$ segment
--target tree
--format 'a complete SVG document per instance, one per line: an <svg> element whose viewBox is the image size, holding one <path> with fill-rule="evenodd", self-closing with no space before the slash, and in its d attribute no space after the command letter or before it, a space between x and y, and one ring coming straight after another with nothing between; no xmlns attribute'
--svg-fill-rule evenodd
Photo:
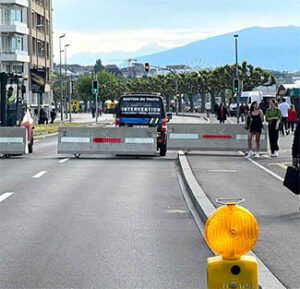
<svg viewBox="0 0 300 289"><path fill-rule="evenodd" d="M82 76L76 81L75 86L75 91L77 95L80 100L84 101L85 107L87 107L87 105L88 101L92 101L94 100L94 96L92 92L92 76L90 75L86 75Z"/></svg>
<svg viewBox="0 0 300 289"><path fill-rule="evenodd" d="M102 63L101 59L97 59L99 60L96 60L96 65L95 63L94 69L95 73L98 73L104 70L105 70L105 68L102 64Z"/></svg>

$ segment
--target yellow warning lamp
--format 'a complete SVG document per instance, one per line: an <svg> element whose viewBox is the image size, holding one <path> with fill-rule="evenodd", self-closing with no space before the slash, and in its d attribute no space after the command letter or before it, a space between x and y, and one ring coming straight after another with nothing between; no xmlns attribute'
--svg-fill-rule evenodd
<svg viewBox="0 0 300 289"><path fill-rule="evenodd" d="M246 209L238 205L245 199L218 199L217 202L224 205L212 213L208 219L205 226L205 235L208 246L220 256L208 258L207 268L208 282L208 289L235 288L258 288L257 271L257 263L254 257L250 256L243 256L253 248L258 238L258 225L254 216Z"/></svg>
<svg viewBox="0 0 300 289"><path fill-rule="evenodd" d="M234 202L227 202L226 205L216 210L208 219L206 223L205 230L206 241L211 249L216 253L226 259L233 260L238 259L243 255L250 251L254 246L258 237L258 225L254 216L246 209L238 205ZM222 199L217 201L222 203Z"/></svg>

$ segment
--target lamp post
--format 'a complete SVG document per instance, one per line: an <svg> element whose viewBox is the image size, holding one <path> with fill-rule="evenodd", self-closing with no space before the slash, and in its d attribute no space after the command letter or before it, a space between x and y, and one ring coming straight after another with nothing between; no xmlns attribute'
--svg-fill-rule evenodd
<svg viewBox="0 0 300 289"><path fill-rule="evenodd" d="M59 42L60 58L60 92L61 108L61 121L63 121L63 100L62 83L62 59L61 52L62 54L61 45L61 39L65 37L66 35L64 34L59 37Z"/></svg>
<svg viewBox="0 0 300 289"><path fill-rule="evenodd" d="M240 87L241 87L240 83L238 67L238 39L239 35L235 34L234 36L235 40L235 63L236 61L235 68L235 76L238 81L239 85L237 93L237 122L239 125L240 121L239 122L240 114L239 110L240 102Z"/></svg>
<svg viewBox="0 0 300 289"><path fill-rule="evenodd" d="M67 44L64 46L65 60L65 76L66 88L68 87L67 72L67 49L70 45L71 44ZM66 100L65 103L65 116L67 119L68 115L68 111L67 106L68 101ZM67 99L68 96L66 92L66 99ZM67 90L68 92L68 89Z"/></svg>

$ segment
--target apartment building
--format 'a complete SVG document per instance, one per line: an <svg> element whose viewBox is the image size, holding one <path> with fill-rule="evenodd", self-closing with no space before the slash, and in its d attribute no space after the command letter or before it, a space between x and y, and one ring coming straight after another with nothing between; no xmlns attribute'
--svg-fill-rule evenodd
<svg viewBox="0 0 300 289"><path fill-rule="evenodd" d="M28 76L28 85L27 102L31 105L37 105L38 96L31 92L30 81L30 68L36 68L44 69L47 71L46 90L41 100L44 104L50 103L52 98L52 94L49 83L53 65L52 5L51 0L0 0L0 68L1 72L23 73L24 76Z"/></svg>

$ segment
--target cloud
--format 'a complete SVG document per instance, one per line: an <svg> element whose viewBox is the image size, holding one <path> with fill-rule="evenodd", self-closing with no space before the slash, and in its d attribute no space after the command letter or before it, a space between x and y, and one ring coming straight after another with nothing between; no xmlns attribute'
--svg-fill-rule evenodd
<svg viewBox="0 0 300 289"><path fill-rule="evenodd" d="M205 31L193 30L171 29L143 29L139 30L127 30L123 31L107 30L96 32L92 32L86 33L67 31L62 43L62 50L65 44L72 44L68 49L68 55L71 56L80 53L110 53L118 51L119 52L135 52L147 45L154 44L163 48L169 49L184 45L188 43L216 35L223 32L228 32L226 31ZM54 35L54 50L55 58L57 61L59 49L59 35L61 35L65 32L57 31Z"/></svg>

